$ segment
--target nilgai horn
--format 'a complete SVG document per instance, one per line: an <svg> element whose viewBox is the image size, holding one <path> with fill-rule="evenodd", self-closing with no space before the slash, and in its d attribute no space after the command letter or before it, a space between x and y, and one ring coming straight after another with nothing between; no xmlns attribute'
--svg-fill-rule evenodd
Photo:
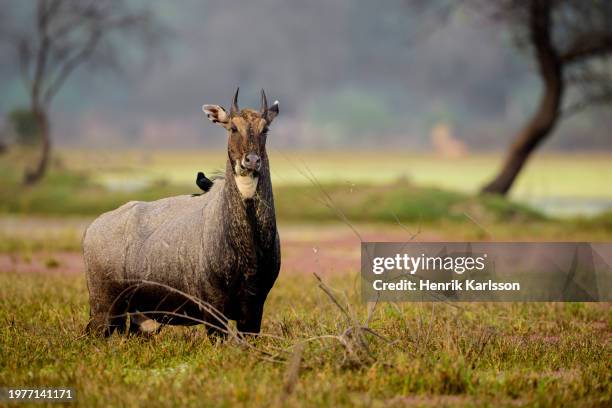
<svg viewBox="0 0 612 408"><path fill-rule="evenodd" d="M199 196L185 195L166 198L151 202L130 202L97 218L86 230L83 241L83 248L90 299L90 320L87 331L108 335L116 331L149 331L160 324L196 324L196 319L221 328L227 319L235 320L239 331L245 333L256 333L260 331L264 302L278 275L280 267L280 244L276 223L268 157L265 148L268 128L279 112L277 101L269 109L262 91L262 110L238 109L237 90L229 114L219 105L204 105L202 109L210 120L223 126L228 132L228 156L224 178L216 179L209 191ZM195 298L213 307L218 313L203 307ZM215 328L209 327L209 332L217 332Z"/></svg>

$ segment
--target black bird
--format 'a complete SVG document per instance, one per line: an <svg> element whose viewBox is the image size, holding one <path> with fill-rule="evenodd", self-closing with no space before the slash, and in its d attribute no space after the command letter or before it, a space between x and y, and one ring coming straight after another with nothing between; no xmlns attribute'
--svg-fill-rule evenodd
<svg viewBox="0 0 612 408"><path fill-rule="evenodd" d="M203 191L205 192L209 191L213 184L213 180L212 182L209 178L207 178L203 172L198 172L196 178L196 183L199 188Z"/></svg>

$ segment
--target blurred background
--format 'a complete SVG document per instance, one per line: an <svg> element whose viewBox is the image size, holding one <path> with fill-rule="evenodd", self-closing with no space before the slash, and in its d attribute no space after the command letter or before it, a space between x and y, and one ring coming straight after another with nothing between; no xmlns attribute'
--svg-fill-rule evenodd
<svg viewBox="0 0 612 408"><path fill-rule="evenodd" d="M200 105L210 103L228 106L237 86L241 86L240 107L259 107L259 90L264 87L270 100L279 100L281 113L267 139L280 218L300 222L338 219L337 212L321 204L314 181L321 183L339 208L357 222L410 222L473 219L481 224L535 219L607 219L612 202L612 127L609 54L612 49L612 7L608 1L443 1L393 0L380 4L363 0L164 1L4 0L1 15L0 67L1 165L2 188L0 210L6 214L71 215L93 216L131 199L154 199L169 194L198 192L194 179L197 171L211 172L224 166L225 131L207 122ZM296 199L305 204L298 209L291 205Z"/></svg>
<svg viewBox="0 0 612 408"><path fill-rule="evenodd" d="M612 0L59 0L0 0L0 385L28 387L72 386L81 406L239 405L308 406L575 406L610 406L610 357L612 310L609 303L471 303L423 302L404 304L360 301L361 241L612 242ZM131 200L155 200L173 195L201 193L195 181L198 170L210 175L225 167L227 134L203 115L202 104L229 105L239 85L239 107L259 108L262 87L271 103L278 99L281 107L267 138L282 254L281 273L266 303L262 337L244 347L232 337L207 339L206 330L165 329L150 339L139 336L98 339L81 335L90 316L81 244L84 231L94 218ZM566 283L583 274L580 268L571 268Z"/></svg>

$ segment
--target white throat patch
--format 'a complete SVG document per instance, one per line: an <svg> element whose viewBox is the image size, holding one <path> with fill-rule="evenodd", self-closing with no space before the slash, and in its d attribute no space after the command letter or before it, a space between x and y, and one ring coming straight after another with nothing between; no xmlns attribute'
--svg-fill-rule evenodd
<svg viewBox="0 0 612 408"><path fill-rule="evenodd" d="M254 177L253 175L249 174L250 175L242 176L236 175L234 176L238 189L242 195L243 199L248 199L252 198L255 194L258 182L258 177Z"/></svg>

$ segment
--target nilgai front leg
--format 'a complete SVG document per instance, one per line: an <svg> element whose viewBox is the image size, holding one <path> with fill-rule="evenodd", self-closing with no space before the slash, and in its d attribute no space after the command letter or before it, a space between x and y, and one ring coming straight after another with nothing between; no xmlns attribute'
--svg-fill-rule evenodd
<svg viewBox="0 0 612 408"><path fill-rule="evenodd" d="M258 296L246 299L241 302L240 311L240 316L237 320L237 328L239 332L247 334L259 334L261 327L265 297Z"/></svg>

